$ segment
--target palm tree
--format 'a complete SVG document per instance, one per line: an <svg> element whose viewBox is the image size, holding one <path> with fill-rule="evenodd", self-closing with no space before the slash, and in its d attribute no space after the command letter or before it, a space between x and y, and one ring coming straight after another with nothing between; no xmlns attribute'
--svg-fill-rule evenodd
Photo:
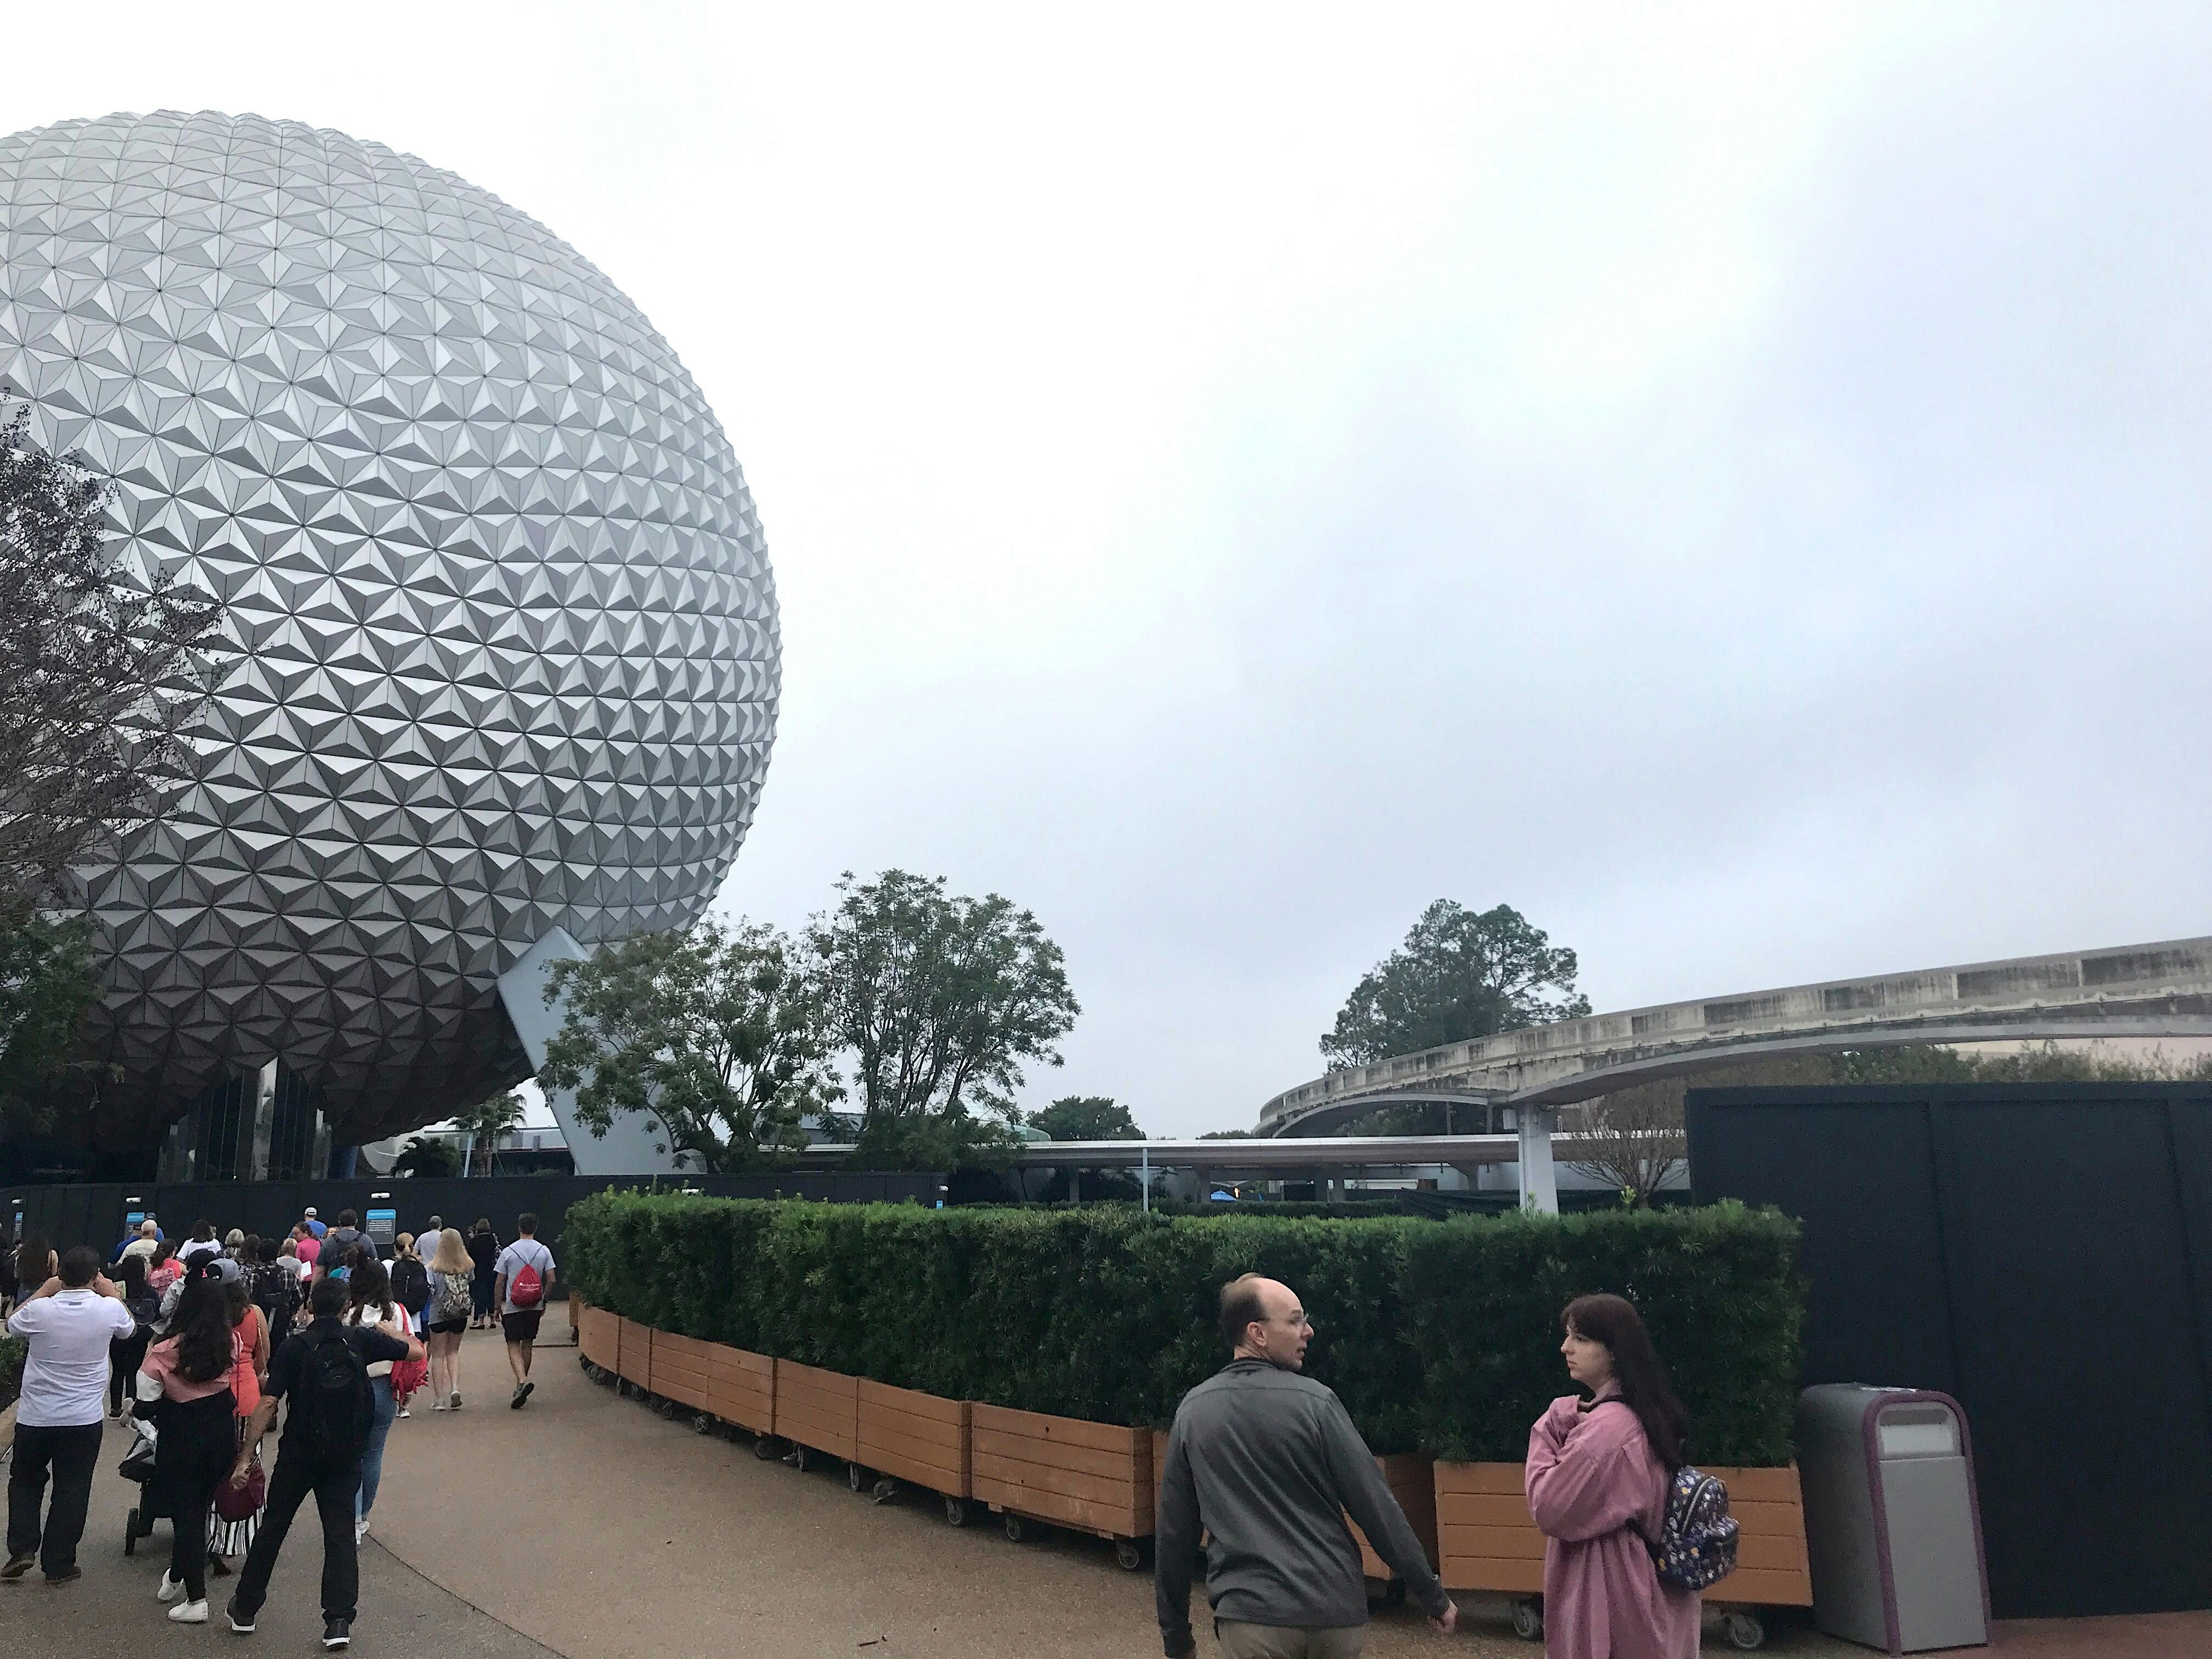
<svg viewBox="0 0 2212 1659"><path fill-rule="evenodd" d="M475 1149L471 1173L489 1175L495 1169L498 1137L520 1122L524 1104L521 1097L510 1091L489 1098L456 1115L453 1121L456 1130L471 1138L469 1144Z"/></svg>

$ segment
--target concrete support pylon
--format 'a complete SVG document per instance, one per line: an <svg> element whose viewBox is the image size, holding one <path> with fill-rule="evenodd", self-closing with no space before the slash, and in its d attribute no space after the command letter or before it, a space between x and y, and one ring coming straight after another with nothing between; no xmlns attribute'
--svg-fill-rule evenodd
<svg viewBox="0 0 2212 1659"><path fill-rule="evenodd" d="M1552 1109L1523 1108L1518 1111L1519 1168L1522 1208L1547 1214L1559 1214L1557 1177L1553 1154L1552 1137L1557 1127L1557 1112Z"/></svg>

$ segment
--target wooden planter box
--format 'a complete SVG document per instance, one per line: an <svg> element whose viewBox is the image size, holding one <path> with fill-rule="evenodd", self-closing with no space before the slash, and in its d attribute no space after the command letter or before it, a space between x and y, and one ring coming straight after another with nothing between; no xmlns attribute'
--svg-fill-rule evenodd
<svg viewBox="0 0 2212 1659"><path fill-rule="evenodd" d="M1116 1539L1149 1537L1155 1525L1152 1432L975 1403L972 1407L971 1457L972 1495L992 1508Z"/></svg>
<svg viewBox="0 0 2212 1659"><path fill-rule="evenodd" d="M1445 1588L1530 1595L1541 1592L1545 1540L1528 1516L1522 1464L1437 1462L1433 1466L1439 1571ZM1798 1474L1794 1466L1779 1468L1710 1468L1729 1490L1730 1511L1740 1525L1738 1569L1704 1593L1709 1602L1772 1606L1811 1606L1811 1591Z"/></svg>
<svg viewBox="0 0 2212 1659"><path fill-rule="evenodd" d="M617 1316L604 1310L590 1307L580 1310L578 1327L578 1342L583 1358L608 1371L618 1370L620 1322Z"/></svg>
<svg viewBox="0 0 2212 1659"><path fill-rule="evenodd" d="M649 1358L649 1376L646 1386L651 1393L700 1412L709 1410L709 1344L698 1340L673 1334L655 1329L652 1332Z"/></svg>
<svg viewBox="0 0 2212 1659"><path fill-rule="evenodd" d="M706 1409L719 1419L757 1433L771 1433L774 1428L777 1362L772 1358L719 1344L704 1344L708 1370Z"/></svg>
<svg viewBox="0 0 2212 1659"><path fill-rule="evenodd" d="M872 1469L949 1497L965 1498L970 1496L971 1407L969 1404L861 1379L857 1386L857 1462Z"/></svg>
<svg viewBox="0 0 2212 1659"><path fill-rule="evenodd" d="M650 1351L653 1334L652 1328L626 1318L618 1318L619 1329L617 1361L613 1368L620 1376L641 1389L650 1389Z"/></svg>
<svg viewBox="0 0 2212 1659"><path fill-rule="evenodd" d="M1376 1456L1376 1463L1431 1564L1437 1563L1438 1550L1437 1492L1431 1460L1417 1453ZM1353 1537L1360 1548L1364 1576L1387 1581L1399 1577L1372 1547L1361 1528L1347 1518Z"/></svg>
<svg viewBox="0 0 2212 1659"><path fill-rule="evenodd" d="M858 1462L858 1377L779 1359L774 1364L774 1433L809 1449L851 1462Z"/></svg>

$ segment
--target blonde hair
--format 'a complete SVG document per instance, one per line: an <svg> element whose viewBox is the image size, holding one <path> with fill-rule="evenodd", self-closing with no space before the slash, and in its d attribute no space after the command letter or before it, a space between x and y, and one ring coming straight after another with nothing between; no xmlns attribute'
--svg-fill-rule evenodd
<svg viewBox="0 0 2212 1659"><path fill-rule="evenodd" d="M435 1256L429 1265L434 1272L473 1274L475 1265L465 1247L462 1235L458 1229L448 1227L441 1231Z"/></svg>

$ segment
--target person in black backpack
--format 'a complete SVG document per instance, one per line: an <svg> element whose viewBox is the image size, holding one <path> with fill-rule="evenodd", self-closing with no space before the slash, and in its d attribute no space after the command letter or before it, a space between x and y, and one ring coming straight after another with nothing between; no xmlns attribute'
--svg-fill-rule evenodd
<svg viewBox="0 0 2212 1659"><path fill-rule="evenodd" d="M422 1343L371 1327L347 1327L340 1323L350 1296L345 1281L326 1279L315 1283L310 1297L311 1320L272 1356L262 1402L249 1423L231 1481L242 1487L249 1479L250 1449L271 1426L279 1401L289 1402L264 1516L225 1613L234 1632L251 1634L293 1516L311 1492L315 1498L325 1535L321 1591L325 1650L347 1647L358 1593L355 1506L363 1454L374 1419L374 1402L367 1367L370 1363L422 1358Z"/></svg>
<svg viewBox="0 0 2212 1659"><path fill-rule="evenodd" d="M272 1237L258 1239L255 1252L258 1261L245 1273L249 1297L261 1311L267 1324L272 1351L294 1328L301 1299L301 1281L297 1272L281 1258L281 1242Z"/></svg>

